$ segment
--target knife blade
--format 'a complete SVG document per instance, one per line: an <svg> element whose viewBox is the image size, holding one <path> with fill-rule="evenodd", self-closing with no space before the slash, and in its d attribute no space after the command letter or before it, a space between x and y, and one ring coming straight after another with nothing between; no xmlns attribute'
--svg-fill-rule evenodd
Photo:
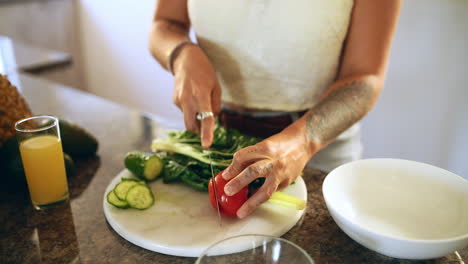
<svg viewBox="0 0 468 264"><path fill-rule="evenodd" d="M222 221L220 212L220 208L218 196L216 185L215 177L213 167L211 156L211 153L208 153L208 156L210 160L211 178L213 186L213 189L215 197L216 204L218 216L218 221L220 228L222 225Z"/></svg>

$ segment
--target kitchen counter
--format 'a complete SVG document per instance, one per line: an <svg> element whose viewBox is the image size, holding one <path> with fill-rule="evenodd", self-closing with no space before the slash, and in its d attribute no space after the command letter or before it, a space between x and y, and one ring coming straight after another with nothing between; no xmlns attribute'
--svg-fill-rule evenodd
<svg viewBox="0 0 468 264"><path fill-rule="evenodd" d="M17 41L11 39L5 36L0 35L0 73L7 74L18 71L31 72L35 72L61 66L65 66L71 63L72 59L70 55L64 52L50 50L33 46Z"/></svg>
<svg viewBox="0 0 468 264"><path fill-rule="evenodd" d="M123 161L126 152L133 150L149 150L150 141L164 130L172 128L170 124L136 111L84 92L62 86L26 75L20 74L16 79L35 114L46 114L55 115L75 122L87 129L98 138L99 144L98 156L78 161L76 174L68 176L71 196L70 202L63 206L40 212L35 211L31 205L27 192L21 192L0 184L0 263L158 263L173 264L194 263L195 259L170 256L157 253L137 247L119 236L107 223L102 208L102 201L105 189L111 180L124 168ZM322 195L321 188L325 173L312 169L305 169L304 176L308 191L308 203L305 215L297 225L283 236L305 249L317 263L462 263L468 259L468 248L439 259L424 261L412 261L396 259L380 255L361 246L352 240L338 228L327 211Z"/></svg>

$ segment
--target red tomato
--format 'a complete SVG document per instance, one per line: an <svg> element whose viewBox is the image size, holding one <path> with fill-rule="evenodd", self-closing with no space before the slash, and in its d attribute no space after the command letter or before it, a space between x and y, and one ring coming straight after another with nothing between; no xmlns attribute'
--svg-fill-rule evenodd
<svg viewBox="0 0 468 264"><path fill-rule="evenodd" d="M231 217L236 217L236 212L243 204L247 200L248 192L248 188L247 186L234 195L230 196L226 195L224 191L224 187L228 181L221 177L222 170L215 177L215 183L220 209L221 215ZM208 186L208 190L211 204L214 209L217 210L215 195L213 188L212 180L211 179Z"/></svg>

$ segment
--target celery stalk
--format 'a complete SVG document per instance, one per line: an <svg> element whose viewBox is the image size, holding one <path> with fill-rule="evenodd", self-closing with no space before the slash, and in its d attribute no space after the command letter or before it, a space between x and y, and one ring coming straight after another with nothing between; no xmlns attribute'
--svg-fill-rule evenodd
<svg viewBox="0 0 468 264"><path fill-rule="evenodd" d="M304 209L306 205L306 201L287 194L279 191L278 191L274 193L268 201L279 205L284 206L291 208L297 209L298 210L302 210Z"/></svg>
<svg viewBox="0 0 468 264"><path fill-rule="evenodd" d="M169 139L159 139L153 141L151 147L152 151L156 151L156 150L169 152L173 152L181 154L188 156L205 163L214 165L218 166L222 166L226 167L230 165L231 160L214 160L209 158L210 151L208 150L199 149L190 145L182 143L173 142Z"/></svg>

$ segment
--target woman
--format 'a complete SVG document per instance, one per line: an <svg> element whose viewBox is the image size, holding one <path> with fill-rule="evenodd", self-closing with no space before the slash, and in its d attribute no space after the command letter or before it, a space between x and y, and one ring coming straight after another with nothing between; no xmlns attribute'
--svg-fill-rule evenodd
<svg viewBox="0 0 468 264"><path fill-rule="evenodd" d="M379 95L383 85L391 41L395 28L401 1L393 0L380 1L368 0L261 0L257 1L247 0L226 1L216 0L158 0L150 38L150 50L158 62L175 75L174 103L183 111L186 128L201 134L203 147L210 147L213 137L215 116L219 115L223 125L266 138L259 143L236 152L232 163L223 174L224 178L231 181L225 186L225 193L232 195L257 178L265 176L265 184L236 212L239 219L249 215L260 204L269 199L272 193L289 185L301 172L309 161L321 169L329 170L343 163L359 158L361 151L358 122L371 110ZM198 44L191 42L188 35L190 26L194 27Z"/></svg>

